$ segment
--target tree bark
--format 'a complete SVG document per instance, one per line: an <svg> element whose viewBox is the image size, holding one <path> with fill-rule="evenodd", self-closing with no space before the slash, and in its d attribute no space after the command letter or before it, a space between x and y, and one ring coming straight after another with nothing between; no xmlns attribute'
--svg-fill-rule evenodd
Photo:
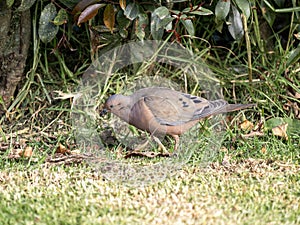
<svg viewBox="0 0 300 225"><path fill-rule="evenodd" d="M0 114L3 114L13 99L18 85L21 80L24 76L24 69L26 65L26 61L29 47L30 43L31 27L31 20L30 11L28 10L21 12L15 11L12 9L7 7L6 1L1 1L0 4L0 71L0 96L3 100L0 100Z"/></svg>

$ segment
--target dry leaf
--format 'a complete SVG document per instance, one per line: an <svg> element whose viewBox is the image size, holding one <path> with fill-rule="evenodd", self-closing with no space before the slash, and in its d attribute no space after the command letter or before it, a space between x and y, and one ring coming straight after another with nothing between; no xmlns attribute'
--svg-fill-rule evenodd
<svg viewBox="0 0 300 225"><path fill-rule="evenodd" d="M120 159L124 157L123 153L124 149L120 146L118 146L116 150L116 155L117 159Z"/></svg>
<svg viewBox="0 0 300 225"><path fill-rule="evenodd" d="M261 153L265 154L267 151L266 147L264 145L261 149Z"/></svg>
<svg viewBox="0 0 300 225"><path fill-rule="evenodd" d="M79 24L86 22L96 16L98 12L99 8L103 7L104 6L106 5L104 4L94 4L92 5L91 5L84 9L81 13L78 19L77 24L79 26L81 25Z"/></svg>
<svg viewBox="0 0 300 225"><path fill-rule="evenodd" d="M240 128L244 131L248 131L248 132L252 130L254 126L253 123L247 120L245 120L240 124Z"/></svg>
<svg viewBox="0 0 300 225"><path fill-rule="evenodd" d="M80 154L82 152L78 149L70 151L71 154Z"/></svg>
<svg viewBox="0 0 300 225"><path fill-rule="evenodd" d="M288 123L283 123L285 124L282 124L273 128L272 129L273 134L277 136L285 138L287 141L288 139L287 131L288 125Z"/></svg>
<svg viewBox="0 0 300 225"><path fill-rule="evenodd" d="M230 166L230 161L231 157L227 154L225 154L223 160L222 161L222 165L226 167Z"/></svg>
<svg viewBox="0 0 300 225"><path fill-rule="evenodd" d="M253 131L248 134L242 135L243 138L248 138L258 136L264 136L264 133L260 131Z"/></svg>
<svg viewBox="0 0 300 225"><path fill-rule="evenodd" d="M24 150L20 149L17 150L17 154L22 157L29 158L32 156L33 152L33 148L31 146L27 146Z"/></svg>
<svg viewBox="0 0 300 225"><path fill-rule="evenodd" d="M65 146L60 143L56 150L56 153L67 154L71 154L71 151L65 147Z"/></svg>
<svg viewBox="0 0 300 225"><path fill-rule="evenodd" d="M80 0L73 9L71 13L73 15L76 17L77 16L78 18L78 14L81 12L90 5L91 5L97 2L98 1L92 0Z"/></svg>
<svg viewBox="0 0 300 225"><path fill-rule="evenodd" d="M228 153L228 149L224 146L223 146L220 148L220 152Z"/></svg>
<svg viewBox="0 0 300 225"><path fill-rule="evenodd" d="M112 34L113 32L113 31L115 23L115 13L114 8L112 4L108 4L105 9L104 12L103 18L105 26L111 31Z"/></svg>
<svg viewBox="0 0 300 225"><path fill-rule="evenodd" d="M59 95L58 97L54 97L54 99L68 99L73 98L79 96L79 94L77 93L65 93L61 91L53 91L53 92L58 94Z"/></svg>
<svg viewBox="0 0 300 225"><path fill-rule="evenodd" d="M126 0L119 0L120 7L124 10L125 10L126 6Z"/></svg>
<svg viewBox="0 0 300 225"><path fill-rule="evenodd" d="M17 149L13 150L11 155L14 155L23 156L23 149Z"/></svg>

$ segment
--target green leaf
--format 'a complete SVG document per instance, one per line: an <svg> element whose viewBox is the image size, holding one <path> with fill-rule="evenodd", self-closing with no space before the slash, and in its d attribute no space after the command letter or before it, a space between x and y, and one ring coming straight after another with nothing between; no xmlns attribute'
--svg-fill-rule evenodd
<svg viewBox="0 0 300 225"><path fill-rule="evenodd" d="M51 41L56 35L58 31L59 27L53 24L53 21L57 14L56 8L54 4L50 3L48 5L47 4L43 10L42 10L39 22L39 31L38 29L39 36L42 42L47 43Z"/></svg>
<svg viewBox="0 0 300 225"><path fill-rule="evenodd" d="M188 13L192 14L199 15L201 16L212 15L213 13L211 10L203 8L200 9L202 10L198 10L190 12Z"/></svg>
<svg viewBox="0 0 300 225"><path fill-rule="evenodd" d="M162 38L164 31L164 30L167 26L173 19L171 18L169 10L165 7L163 6L156 9L155 9L151 15L151 27L150 25L151 30L151 34L154 39L159 40Z"/></svg>
<svg viewBox="0 0 300 225"><path fill-rule="evenodd" d="M275 13L271 10L270 9L266 4L262 3L260 6L261 8L262 14L264 18L268 23L270 27L272 27L276 18L276 13Z"/></svg>
<svg viewBox="0 0 300 225"><path fill-rule="evenodd" d="M152 16L151 21L150 27L152 38L153 36L153 39L157 40L161 40L164 32L164 29L160 28L161 29L157 28L160 25L158 24L162 21L156 16Z"/></svg>
<svg viewBox="0 0 300 225"><path fill-rule="evenodd" d="M220 20L225 20L225 19L227 16L230 10L230 0L225 1L223 0L219 0L215 8L215 14L217 19Z"/></svg>
<svg viewBox="0 0 300 225"><path fill-rule="evenodd" d="M215 20L216 24L216 28L218 32L222 33L223 27L225 23L224 21L218 21L216 18Z"/></svg>
<svg viewBox="0 0 300 225"><path fill-rule="evenodd" d="M172 17L169 17L165 18L162 20L161 21L159 24L158 23L156 28L157 30L162 28L163 29L167 29L167 26L176 18Z"/></svg>
<svg viewBox="0 0 300 225"><path fill-rule="evenodd" d="M248 20L249 18L251 13L250 9L250 5L248 1L246 0L237 0L235 1L238 7L243 13L246 17Z"/></svg>
<svg viewBox="0 0 300 225"><path fill-rule="evenodd" d="M17 11L22 11L20 12L28 10L35 2L37 0L22 0L21 3L21 4L17 9Z"/></svg>
<svg viewBox="0 0 300 225"><path fill-rule="evenodd" d="M229 14L229 16L228 23L229 21L228 29L231 35L235 40L239 40L244 36L244 32L243 25L240 13L239 12L235 6L231 5L231 10Z"/></svg>
<svg viewBox="0 0 300 225"><path fill-rule="evenodd" d="M279 8L283 8L284 6L285 0L274 0L274 1L278 6Z"/></svg>
<svg viewBox="0 0 300 225"><path fill-rule="evenodd" d="M144 12L145 11L150 13L154 12L154 11L156 8L154 4L147 4L143 5Z"/></svg>
<svg viewBox="0 0 300 225"><path fill-rule="evenodd" d="M130 20L134 20L139 14L140 12L138 4L137 4L133 2L131 2L131 3L127 5L124 11L124 15Z"/></svg>
<svg viewBox="0 0 300 225"><path fill-rule="evenodd" d="M162 20L163 19L170 16L170 14L169 9L163 6L162 6L158 8L151 14L157 16L158 18Z"/></svg>
<svg viewBox="0 0 300 225"><path fill-rule="evenodd" d="M126 38L128 37L128 31L125 29L119 29L119 33L121 37L125 39Z"/></svg>
<svg viewBox="0 0 300 225"><path fill-rule="evenodd" d="M131 21L125 17L125 16L122 10L118 10L116 18L119 29L127 29L131 23Z"/></svg>
<svg viewBox="0 0 300 225"><path fill-rule="evenodd" d="M136 26L135 33L140 40L144 40L145 34L145 30L148 25L148 23L149 23L147 14L143 13L142 13L140 14L139 14L137 19L136 20Z"/></svg>
<svg viewBox="0 0 300 225"><path fill-rule="evenodd" d="M58 13L53 22L56 25L61 25L67 23L68 19L68 15L65 9L60 9Z"/></svg>
<svg viewBox="0 0 300 225"><path fill-rule="evenodd" d="M67 8L71 9L75 6L76 6L77 3L78 5L79 0L59 0L59 2L66 6L67 6Z"/></svg>
<svg viewBox="0 0 300 225"><path fill-rule="evenodd" d="M194 26L191 20L190 19L186 19L184 20L180 20L183 24L189 35L193 36L195 35L195 31Z"/></svg>
<svg viewBox="0 0 300 225"><path fill-rule="evenodd" d="M210 10L202 7L197 6L193 6L192 9L190 7L186 8L181 12L186 13L192 14L204 16L205 15L211 15L214 13Z"/></svg>
<svg viewBox="0 0 300 225"><path fill-rule="evenodd" d="M11 8L12 4L13 6L14 0L6 0L6 4L8 8Z"/></svg>
<svg viewBox="0 0 300 225"><path fill-rule="evenodd" d="M297 48L292 50L290 53L288 58L286 64L287 67L293 64L294 63L299 62L300 60L300 43Z"/></svg>

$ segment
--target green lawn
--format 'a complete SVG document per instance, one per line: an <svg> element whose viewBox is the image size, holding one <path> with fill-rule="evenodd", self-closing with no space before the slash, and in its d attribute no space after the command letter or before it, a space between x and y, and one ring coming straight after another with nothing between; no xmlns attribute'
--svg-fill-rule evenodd
<svg viewBox="0 0 300 225"><path fill-rule="evenodd" d="M109 181L104 178L101 172L96 170L95 164L89 164L84 161L78 164L65 165L61 162L55 165L54 161L42 162L35 155L31 161L21 159L17 160L2 157L0 177L1 187L0 200L0 224L290 224L300 224L300 174L299 157L292 153L299 150L283 143L275 137L269 137L266 152L260 153L259 145L257 140L251 139L246 143L253 148L247 157L240 157L248 150L246 145L226 153L226 160L213 162L204 167L198 165L193 159L162 182L141 186L130 186ZM284 154L280 154L281 149L275 149L276 143L280 145ZM283 151L283 146L289 150ZM224 152L220 152L221 158ZM132 163L129 159L128 163Z"/></svg>

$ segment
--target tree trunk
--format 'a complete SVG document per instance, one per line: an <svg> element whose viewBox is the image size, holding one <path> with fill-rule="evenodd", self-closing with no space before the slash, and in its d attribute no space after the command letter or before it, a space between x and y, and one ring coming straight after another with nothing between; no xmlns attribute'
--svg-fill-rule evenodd
<svg viewBox="0 0 300 225"><path fill-rule="evenodd" d="M24 76L24 70L26 63L26 59L28 54L28 50L30 42L31 28L31 22L30 11L28 10L22 12L14 11L6 6L6 1L0 1L0 30L1 28L0 35L0 97L2 98L0 101L0 115L2 115L10 104L14 97L17 86L20 81Z"/></svg>

